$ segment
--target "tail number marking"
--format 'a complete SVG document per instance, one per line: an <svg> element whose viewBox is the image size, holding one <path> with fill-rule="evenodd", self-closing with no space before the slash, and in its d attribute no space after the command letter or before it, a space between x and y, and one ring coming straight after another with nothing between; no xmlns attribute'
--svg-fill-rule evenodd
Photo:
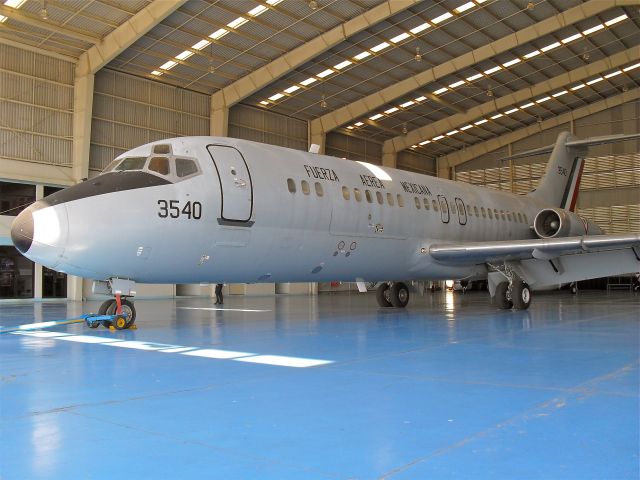
<svg viewBox="0 0 640 480"><path fill-rule="evenodd" d="M202 213L202 206L200 202L194 201L195 202L187 201L182 206L179 200L158 200L157 203L159 207L158 216L161 218L171 218L176 219L181 216L185 216L189 219L200 220Z"/></svg>

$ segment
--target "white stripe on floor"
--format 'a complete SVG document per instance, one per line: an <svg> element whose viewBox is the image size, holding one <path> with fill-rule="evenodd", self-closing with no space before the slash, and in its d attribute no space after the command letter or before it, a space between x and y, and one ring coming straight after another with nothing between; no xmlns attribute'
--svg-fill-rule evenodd
<svg viewBox="0 0 640 480"><path fill-rule="evenodd" d="M211 307L176 307L177 309L196 310L219 311L223 311L246 312L269 312L272 310L245 309L229 308L225 308L219 307L221 308Z"/></svg>
<svg viewBox="0 0 640 480"><path fill-rule="evenodd" d="M262 364L277 366L293 367L298 368L305 368L323 365L333 363L332 361L302 358L272 355L257 355L248 357L233 359L242 362Z"/></svg>
<svg viewBox="0 0 640 480"><path fill-rule="evenodd" d="M252 353L239 352L213 349L201 349L181 353L183 354L181 355L198 356L217 359L236 359L234 358L253 356L257 354Z"/></svg>

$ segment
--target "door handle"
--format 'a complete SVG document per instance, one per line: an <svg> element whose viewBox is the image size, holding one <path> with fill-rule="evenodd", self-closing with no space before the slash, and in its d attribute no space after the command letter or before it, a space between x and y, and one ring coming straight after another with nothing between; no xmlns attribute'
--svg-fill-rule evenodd
<svg viewBox="0 0 640 480"><path fill-rule="evenodd" d="M234 178L234 183L236 187L241 188L242 188L246 187L246 183L244 180L236 178Z"/></svg>

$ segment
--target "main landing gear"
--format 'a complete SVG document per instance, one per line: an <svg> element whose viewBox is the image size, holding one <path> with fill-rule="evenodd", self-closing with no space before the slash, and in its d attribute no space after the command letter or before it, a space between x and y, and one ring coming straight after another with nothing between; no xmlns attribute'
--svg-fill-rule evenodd
<svg viewBox="0 0 640 480"><path fill-rule="evenodd" d="M114 298L106 301L101 305L98 311L98 315L114 316L113 321L102 321L105 327L113 327L118 330L135 328L136 311L132 300L130 300L135 294L135 282L129 280L116 278L105 281L94 281L93 286L93 293L105 294L114 296ZM101 322L95 322L88 325L92 328L97 328Z"/></svg>
<svg viewBox="0 0 640 480"><path fill-rule="evenodd" d="M499 267L491 265L495 270L489 273L489 280L494 282L495 287L494 298L499 308L504 309L526 310L530 305L531 301L531 291L529 285L525 282L508 266ZM505 277L508 281L504 281ZM503 280L496 280L499 278Z"/></svg>
<svg viewBox="0 0 640 480"><path fill-rule="evenodd" d="M406 284L399 282L383 282L378 287L376 291L376 298L380 307L389 308L387 307L405 308L409 301L409 290Z"/></svg>

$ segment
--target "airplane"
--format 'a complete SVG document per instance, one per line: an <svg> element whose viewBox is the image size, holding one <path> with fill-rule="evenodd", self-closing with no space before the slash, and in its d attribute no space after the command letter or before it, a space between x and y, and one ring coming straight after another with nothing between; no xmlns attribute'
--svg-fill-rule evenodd
<svg viewBox="0 0 640 480"><path fill-rule="evenodd" d="M410 294L409 281L487 278L490 295L501 309L527 309L531 303L531 289L640 270L640 234L604 235L599 227L575 214L579 185L588 146L640 138L640 134L610 136L581 140L564 131L552 146L526 152L515 157L551 153L548 168L537 189L524 196L385 167L227 137L181 137L152 142L121 154L97 176L55 193L29 206L12 222L11 237L18 250L28 258L51 269L94 280L93 292L113 296L101 305L99 314L127 313L126 329L135 322L135 283L226 283L356 281L361 290L366 290L365 282L380 282L375 295L381 307L406 307Z"/></svg>

